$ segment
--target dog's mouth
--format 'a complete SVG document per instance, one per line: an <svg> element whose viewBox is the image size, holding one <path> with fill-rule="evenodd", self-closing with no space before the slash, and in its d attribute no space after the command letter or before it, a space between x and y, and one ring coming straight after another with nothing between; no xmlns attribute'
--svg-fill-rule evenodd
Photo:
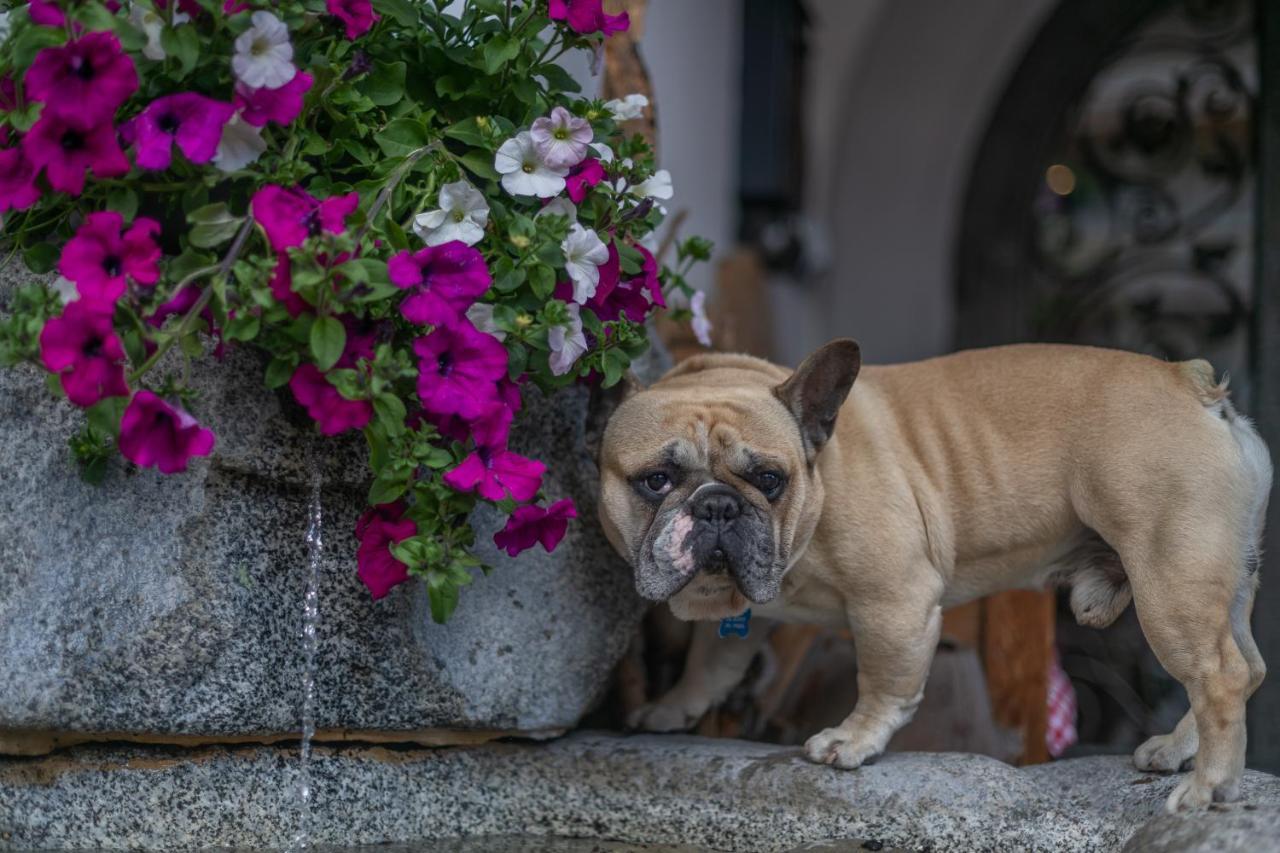
<svg viewBox="0 0 1280 853"><path fill-rule="evenodd" d="M752 604L742 593L734 579L724 570L714 572L703 570L695 575L677 592L668 599L669 606L676 617L683 620L717 620L739 616Z"/></svg>

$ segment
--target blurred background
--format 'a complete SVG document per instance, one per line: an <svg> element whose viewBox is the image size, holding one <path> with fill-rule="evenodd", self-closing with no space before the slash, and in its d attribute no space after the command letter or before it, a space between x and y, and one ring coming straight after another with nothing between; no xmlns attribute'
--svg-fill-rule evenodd
<svg viewBox="0 0 1280 853"><path fill-rule="evenodd" d="M1079 342L1126 348L1172 359L1205 357L1229 375L1237 403L1256 417L1271 445L1280 447L1280 347L1273 343L1280 284L1280 2L1260 0L982 0L616 0L632 17L631 39L611 39L599 85L611 97L644 90L655 106L637 130L654 136L676 190L668 205L679 232L714 239L716 256L693 280L709 294L716 349L751 352L790 365L833 336L856 336L869 363L925 358L965 347L1034 340ZM1104 632L1079 628L1054 594L1010 593L949 612L943 646L920 717L894 744L900 748L971 749L1026 763L1063 755L1129 751L1149 735L1168 731L1186 708L1186 697L1149 652L1132 610ZM699 730L794 742L846 715L854 700L853 655L849 639L811 628L781 630L748 684ZM657 614L635 662L650 695L678 674L682 630ZM1250 707L1250 766L1280 768L1280 690L1272 677ZM1280 596L1265 582L1254 615L1263 657L1280 662ZM686 332L661 330L677 358L698 349Z"/></svg>

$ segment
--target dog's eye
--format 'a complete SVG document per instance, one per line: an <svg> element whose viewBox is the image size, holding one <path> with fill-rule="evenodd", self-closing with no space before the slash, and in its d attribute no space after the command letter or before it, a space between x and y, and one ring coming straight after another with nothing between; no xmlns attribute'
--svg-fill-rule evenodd
<svg viewBox="0 0 1280 853"><path fill-rule="evenodd" d="M768 500L773 500L780 494L783 484L783 476L775 472L767 471L757 474L755 477L756 485Z"/></svg>
<svg viewBox="0 0 1280 853"><path fill-rule="evenodd" d="M645 475L642 481L645 490L654 495L664 495L673 487L670 478L666 473L658 471Z"/></svg>

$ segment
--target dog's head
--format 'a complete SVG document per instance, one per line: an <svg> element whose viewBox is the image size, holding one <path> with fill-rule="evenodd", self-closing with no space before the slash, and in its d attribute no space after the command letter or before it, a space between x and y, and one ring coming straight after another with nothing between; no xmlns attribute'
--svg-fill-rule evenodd
<svg viewBox="0 0 1280 853"><path fill-rule="evenodd" d="M834 430L836 417L859 371L861 352L853 340L837 340L816 351L793 373L747 356L707 355L687 360L646 390L625 383L595 395L589 434L597 436L601 477L600 518L610 542L634 567L638 593L650 600L669 600L674 613L684 619L717 619L742 613L750 602L765 603L778 595L784 574L808 544L821 513L824 494L815 460Z"/></svg>

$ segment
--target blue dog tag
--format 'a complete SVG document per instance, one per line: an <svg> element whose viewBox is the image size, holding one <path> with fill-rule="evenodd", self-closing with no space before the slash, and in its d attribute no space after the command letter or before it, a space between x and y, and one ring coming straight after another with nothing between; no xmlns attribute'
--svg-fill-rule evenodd
<svg viewBox="0 0 1280 853"><path fill-rule="evenodd" d="M736 635L741 638L746 638L749 633L749 626L751 615L751 610L747 609L743 614L735 617L724 618L720 622L718 630L718 634L721 639L732 635Z"/></svg>

